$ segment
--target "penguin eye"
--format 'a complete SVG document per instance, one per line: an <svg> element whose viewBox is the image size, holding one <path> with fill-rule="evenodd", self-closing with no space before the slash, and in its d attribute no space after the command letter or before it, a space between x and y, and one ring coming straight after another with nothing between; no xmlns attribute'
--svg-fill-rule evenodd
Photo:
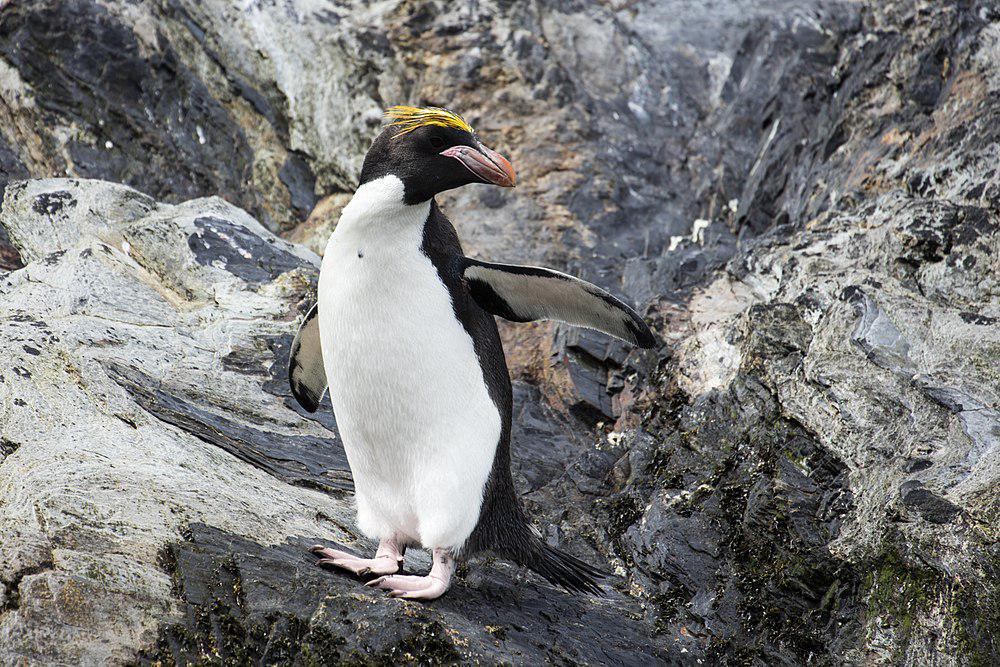
<svg viewBox="0 0 1000 667"><path fill-rule="evenodd" d="M444 139L439 136L433 136L429 139L431 146L435 148L439 148L444 147L445 143Z"/></svg>

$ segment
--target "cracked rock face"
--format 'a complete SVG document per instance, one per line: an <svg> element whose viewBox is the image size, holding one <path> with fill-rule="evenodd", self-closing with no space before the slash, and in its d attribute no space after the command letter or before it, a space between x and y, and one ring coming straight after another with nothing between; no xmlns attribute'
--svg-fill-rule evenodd
<svg viewBox="0 0 1000 667"><path fill-rule="evenodd" d="M229 2L38 1L0 10L0 268L0 348L0 652L34 662L281 661L827 664L993 664L1000 661L1000 546L1000 259L1000 13L988 3L738 0L589 3L288 2L234 9ZM529 513L548 542L615 571L607 599L573 598L502 562L483 559L462 570L450 596L430 606L385 599L348 578L315 569L302 548L319 540L370 549L354 532L348 472L330 411L299 411L283 377L290 339L314 292L318 257L348 195L383 106L407 101L455 107L519 170L515 192L473 186L441 197L470 254L494 260L547 264L593 280L640 306L664 341L660 349L639 354L594 334L545 324L502 326L515 391L513 469Z"/></svg>

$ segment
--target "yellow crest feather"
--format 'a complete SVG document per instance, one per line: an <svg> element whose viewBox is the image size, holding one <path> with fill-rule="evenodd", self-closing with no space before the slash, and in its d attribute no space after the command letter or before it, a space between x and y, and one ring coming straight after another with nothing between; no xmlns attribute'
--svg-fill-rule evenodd
<svg viewBox="0 0 1000 667"><path fill-rule="evenodd" d="M395 135L396 139L420 127L429 126L448 127L465 131L470 133L474 132L473 128L458 114L444 108L432 107L392 106L384 112L384 116L394 120L388 125L401 128Z"/></svg>

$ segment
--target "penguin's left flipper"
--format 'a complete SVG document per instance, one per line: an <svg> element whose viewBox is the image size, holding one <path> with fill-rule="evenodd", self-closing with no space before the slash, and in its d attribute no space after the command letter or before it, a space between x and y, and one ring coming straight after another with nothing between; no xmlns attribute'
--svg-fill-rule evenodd
<svg viewBox="0 0 1000 667"><path fill-rule="evenodd" d="M292 393L300 405L311 414L316 411L327 388L327 384L320 340L318 313L318 306L314 305L305 317L292 343L289 359L288 377Z"/></svg>
<svg viewBox="0 0 1000 667"><path fill-rule="evenodd" d="M480 307L497 316L516 322L551 319L600 331L643 348L654 348L658 342L649 327L633 309L601 288L575 277L546 268L490 263L464 257L462 273L471 294Z"/></svg>

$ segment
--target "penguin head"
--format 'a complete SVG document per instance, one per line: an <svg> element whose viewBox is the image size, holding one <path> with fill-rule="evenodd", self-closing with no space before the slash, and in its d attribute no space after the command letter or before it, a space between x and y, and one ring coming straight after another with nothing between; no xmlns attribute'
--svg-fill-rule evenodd
<svg viewBox="0 0 1000 667"><path fill-rule="evenodd" d="M515 186L516 175L509 161L480 142L473 129L459 115L447 110L433 107L425 108L396 106L386 110L386 116L393 120L374 141L365 158L360 179L360 185L390 174L397 177L404 183L404 201L408 204L421 203L444 191L472 183L484 183L506 187Z"/></svg>

